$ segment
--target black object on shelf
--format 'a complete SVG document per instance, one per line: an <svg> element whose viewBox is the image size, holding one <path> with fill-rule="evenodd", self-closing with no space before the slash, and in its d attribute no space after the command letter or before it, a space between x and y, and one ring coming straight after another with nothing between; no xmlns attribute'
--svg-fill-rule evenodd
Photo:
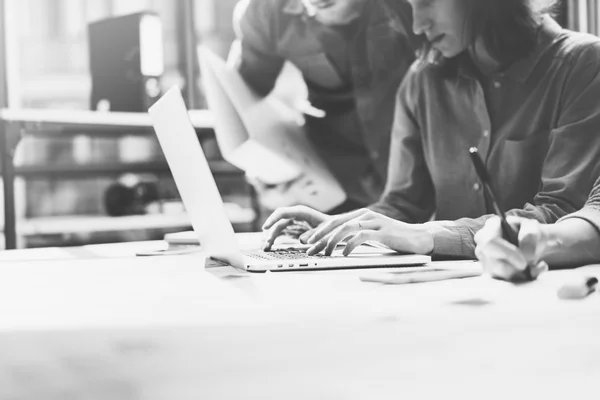
<svg viewBox="0 0 600 400"><path fill-rule="evenodd" d="M162 30L160 18L154 12L143 12L134 14L108 18L88 24L89 57L92 85L90 109L102 111L144 112L161 96L160 78L164 70Z"/></svg>
<svg viewBox="0 0 600 400"><path fill-rule="evenodd" d="M159 193L157 181L148 179L142 179L130 182L119 181L112 184L107 188L104 197L104 203L107 214L111 216L116 216L137 215L146 213L146 207L151 203L159 200Z"/></svg>

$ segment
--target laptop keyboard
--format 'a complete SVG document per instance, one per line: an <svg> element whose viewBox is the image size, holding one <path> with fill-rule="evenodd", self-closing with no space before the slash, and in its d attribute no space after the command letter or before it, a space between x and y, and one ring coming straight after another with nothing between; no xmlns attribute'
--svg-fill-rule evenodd
<svg viewBox="0 0 600 400"><path fill-rule="evenodd" d="M316 254L311 256L307 255L305 250L293 249L285 249L287 250L267 251L259 251L245 252L245 255L254 258L262 260L285 260L308 259L317 259L325 257L324 255L320 254Z"/></svg>

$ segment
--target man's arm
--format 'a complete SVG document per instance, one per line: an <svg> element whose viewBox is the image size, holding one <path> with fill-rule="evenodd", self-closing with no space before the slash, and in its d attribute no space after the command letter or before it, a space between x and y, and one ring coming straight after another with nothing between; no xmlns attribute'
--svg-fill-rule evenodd
<svg viewBox="0 0 600 400"><path fill-rule="evenodd" d="M543 259L551 266L576 266L600 262L600 178L595 184L586 204L583 209L562 218L555 224L546 227L550 244L545 252Z"/></svg>
<svg viewBox="0 0 600 400"><path fill-rule="evenodd" d="M600 108L597 103L600 98L600 46L595 42L582 52L565 85L564 106L556 128L551 131L549 139L549 148L542 171L540 189L531 203L526 204L523 208L510 210L507 214L537 220L542 223L550 224L580 208L590 190L592 183L600 173ZM434 254L442 256L454 256L474 258L475 243L473 237L490 216L488 215L475 219L464 218L454 221L442 221L430 222L426 224L434 238Z"/></svg>
<svg viewBox="0 0 600 400"><path fill-rule="evenodd" d="M596 263L600 262L600 235L596 227L587 221L587 219L571 218L560 221L555 224L543 226L546 230L549 241L542 258L551 267L575 267L592 263ZM596 210L597 218L600 217L600 212Z"/></svg>
<svg viewBox="0 0 600 400"><path fill-rule="evenodd" d="M278 12L278 3L272 0L242 0L235 7L233 24L236 35L236 39L231 48L228 60L229 64L237 69L247 83L251 87L261 96L265 96L271 92L282 69L285 60L277 52L277 33L275 29Z"/></svg>
<svg viewBox="0 0 600 400"><path fill-rule="evenodd" d="M435 206L435 191L424 156L421 136L418 124L414 114L415 106L419 93L417 86L415 64L407 74L399 89L396 101L395 117L392 127L387 181L385 190L380 200L367 208L400 221L411 223L420 223L428 220L433 213Z"/></svg>

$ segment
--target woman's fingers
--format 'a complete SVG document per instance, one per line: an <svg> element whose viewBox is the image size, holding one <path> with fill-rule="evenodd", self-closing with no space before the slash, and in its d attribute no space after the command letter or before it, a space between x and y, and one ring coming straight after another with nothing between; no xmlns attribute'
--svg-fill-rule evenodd
<svg viewBox="0 0 600 400"><path fill-rule="evenodd" d="M494 239L502 236L501 225L500 217L494 216L488 219L485 223L483 227L475 234L474 239L478 246L481 246Z"/></svg>
<svg viewBox="0 0 600 400"><path fill-rule="evenodd" d="M373 221L369 221L365 220L363 216L350 221L346 223L336 230L332 234L329 238L326 243L325 251L325 255L331 255L335 249L337 245L349 236L353 236L358 233L364 230L376 230L379 224Z"/></svg>
<svg viewBox="0 0 600 400"><path fill-rule="evenodd" d="M547 263L544 261L539 261L535 267L531 267L531 274L533 278L534 279L535 279L541 274L548 271L549 267Z"/></svg>
<svg viewBox="0 0 600 400"><path fill-rule="evenodd" d="M515 280L515 278L521 271L516 270L513 265L503 260L495 260L491 269L484 269L489 275L496 279L504 280L510 282Z"/></svg>
<svg viewBox="0 0 600 400"><path fill-rule="evenodd" d="M539 256L544 240L543 234L537 221L510 216L506 219L513 228L518 229L519 235L519 248L513 245L502 238L502 232L499 217L489 218L484 226L475 236L477 247L475 251L477 257L481 262L485 272L495 278L513 282L523 282L535 278L548 269L547 263L539 261Z"/></svg>
<svg viewBox="0 0 600 400"><path fill-rule="evenodd" d="M315 244L320 241L327 237L336 229L343 224L353 219L361 216L370 211L366 209L360 209L349 213L333 217L319 226L316 230L314 234L308 239L307 243L311 244ZM321 249L325 247L323 246Z"/></svg>
<svg viewBox="0 0 600 400"><path fill-rule="evenodd" d="M313 228L308 230L301 235L300 235L299 239L301 243L307 243L308 239L313 235L316 230L316 228Z"/></svg>
<svg viewBox="0 0 600 400"><path fill-rule="evenodd" d="M376 240L377 232L373 230L362 230L357 233L350 239L348 241L343 251L343 256L347 256L353 252L357 247L366 242L372 240Z"/></svg>
<svg viewBox="0 0 600 400"><path fill-rule="evenodd" d="M515 271L524 271L527 266L527 261L518 248L500 237L496 237L478 246L476 250L476 254L484 266L484 268L492 270L496 269L495 264L505 263L512 267Z"/></svg>
<svg viewBox="0 0 600 400"><path fill-rule="evenodd" d="M293 219L301 221L305 221L314 226L319 224L326 219L327 215L305 206L295 206L291 207L283 207L276 210L269 216L263 225L262 229L265 230L270 229L274 224L283 219Z"/></svg>
<svg viewBox="0 0 600 400"><path fill-rule="evenodd" d="M294 221L291 219L280 219L273 224L269 230L263 248L264 251L270 251L275 241L281 234L289 224L290 224Z"/></svg>
<svg viewBox="0 0 600 400"><path fill-rule="evenodd" d="M519 246L525 257L530 265L535 265L538 263L543 244L543 236L540 223L534 220L522 220L519 232Z"/></svg>
<svg viewBox="0 0 600 400"><path fill-rule="evenodd" d="M514 229L518 231L520 228L521 224L523 221L527 221L528 219L516 216L515 216L510 215L506 217L508 223Z"/></svg>

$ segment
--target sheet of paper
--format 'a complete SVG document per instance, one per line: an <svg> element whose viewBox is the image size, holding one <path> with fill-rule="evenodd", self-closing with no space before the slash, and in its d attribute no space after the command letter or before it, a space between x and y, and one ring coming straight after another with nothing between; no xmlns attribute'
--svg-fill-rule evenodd
<svg viewBox="0 0 600 400"><path fill-rule="evenodd" d="M208 106L214 117L213 121L215 132L219 133L224 132L228 134L217 134L216 137L220 150L225 159L229 160L237 148L248 140L249 134L241 117L231 99L224 90L219 81L211 62L216 56L209 51L201 47L199 51L199 61L202 72L202 79L203 87L207 95L207 100ZM250 92L239 95L250 95ZM256 97L255 101L259 101Z"/></svg>
<svg viewBox="0 0 600 400"><path fill-rule="evenodd" d="M241 144L234 150L229 153L227 159L238 168L247 172L250 176L259 178L264 183L274 185L291 181L296 179L301 176L302 171L296 163L273 151L259 142L250 140Z"/></svg>
<svg viewBox="0 0 600 400"><path fill-rule="evenodd" d="M276 184L294 181L289 189L291 194L301 203L322 210L328 210L342 203L346 198L344 190L331 173L312 145L298 121L298 113L273 96L258 98L247 85L237 71L229 68L223 60L205 48L200 47L199 55L204 87L208 104L215 117L215 130L218 143L224 158L231 163L252 174L261 181L271 184Z"/></svg>

